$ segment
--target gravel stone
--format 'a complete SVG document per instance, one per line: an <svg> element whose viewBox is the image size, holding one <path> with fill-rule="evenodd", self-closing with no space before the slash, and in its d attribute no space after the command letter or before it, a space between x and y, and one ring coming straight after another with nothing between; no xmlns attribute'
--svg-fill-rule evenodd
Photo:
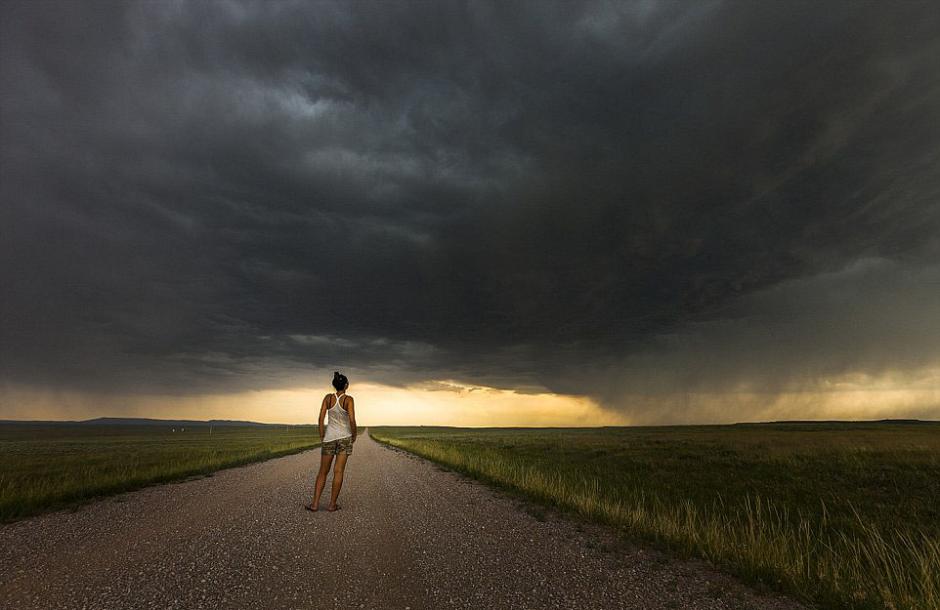
<svg viewBox="0 0 940 610"><path fill-rule="evenodd" d="M318 449L261 463L220 471L209 477L153 487L93 502L72 511L61 511L0 526L0 608L7 610L90 609L299 609L360 608L422 610L485 608L541 609L556 608L640 609L793 610L804 607L780 595L761 595L701 561L678 560L649 549L624 543L613 530L539 508L539 520L525 511L525 502L403 451L380 445L364 433L359 436L349 459L337 513L326 512L331 477L317 514L302 509L312 493L320 453Z"/></svg>

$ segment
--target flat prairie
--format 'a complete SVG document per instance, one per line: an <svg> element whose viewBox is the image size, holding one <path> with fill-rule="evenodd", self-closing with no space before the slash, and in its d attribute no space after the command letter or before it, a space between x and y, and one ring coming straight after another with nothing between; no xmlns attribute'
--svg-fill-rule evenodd
<svg viewBox="0 0 940 610"><path fill-rule="evenodd" d="M52 425L0 424L0 521L10 521L53 509L71 506L92 498L128 491L149 485L204 475L220 469L291 454L320 445L316 426L208 426L56 424Z"/></svg>
<svg viewBox="0 0 940 610"><path fill-rule="evenodd" d="M929 422L851 423L833 422L659 427L525 428L370 427L371 437L536 501L618 527L627 536L649 540L682 553L702 557L741 576L825 608L936 610L940 601L940 424Z"/></svg>

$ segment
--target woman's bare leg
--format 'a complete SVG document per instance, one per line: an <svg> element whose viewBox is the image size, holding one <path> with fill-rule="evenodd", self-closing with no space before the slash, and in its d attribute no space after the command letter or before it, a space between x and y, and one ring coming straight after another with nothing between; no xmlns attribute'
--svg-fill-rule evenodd
<svg viewBox="0 0 940 610"><path fill-rule="evenodd" d="M336 461L333 470L333 477L331 497L328 510L335 510L337 507L337 500L342 486L344 471L348 455L344 452L339 452L336 457Z"/></svg>
<svg viewBox="0 0 940 610"><path fill-rule="evenodd" d="M313 499L311 503L311 508L317 511L323 490L325 486L325 482L333 459L333 455L321 455L321 465L316 480L315 490Z"/></svg>

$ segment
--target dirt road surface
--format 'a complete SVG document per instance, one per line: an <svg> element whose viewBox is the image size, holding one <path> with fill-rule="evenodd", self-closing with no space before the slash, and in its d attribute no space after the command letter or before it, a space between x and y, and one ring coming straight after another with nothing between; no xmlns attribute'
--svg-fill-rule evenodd
<svg viewBox="0 0 940 610"><path fill-rule="evenodd" d="M793 609L801 607L781 597L761 595L699 562L674 560L639 546L620 546L608 529L525 508L521 501L397 449L387 448L361 433L349 460L338 512L326 512L330 479L317 514L302 509L312 492L320 450L218 472L210 477L148 488L88 504L75 511L61 511L0 527L0 607L4 610L102 609L355 608L430 610L457 608L726 609Z"/></svg>

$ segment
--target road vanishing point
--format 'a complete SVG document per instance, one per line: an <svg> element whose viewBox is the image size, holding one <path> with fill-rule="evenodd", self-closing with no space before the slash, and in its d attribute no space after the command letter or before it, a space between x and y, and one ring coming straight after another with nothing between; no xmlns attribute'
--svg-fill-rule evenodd
<svg viewBox="0 0 940 610"><path fill-rule="evenodd" d="M128 609L489 609L589 608L594 609L796 609L802 606L782 596L761 594L700 561L676 559L637 544L623 542L611 529L546 510L395 448L384 446L363 433L358 437L346 469L339 511L327 512L330 478L317 513L302 509L310 499L319 462L319 449L217 472L211 476L147 488L0 526L0 606L3 610Z"/></svg>

